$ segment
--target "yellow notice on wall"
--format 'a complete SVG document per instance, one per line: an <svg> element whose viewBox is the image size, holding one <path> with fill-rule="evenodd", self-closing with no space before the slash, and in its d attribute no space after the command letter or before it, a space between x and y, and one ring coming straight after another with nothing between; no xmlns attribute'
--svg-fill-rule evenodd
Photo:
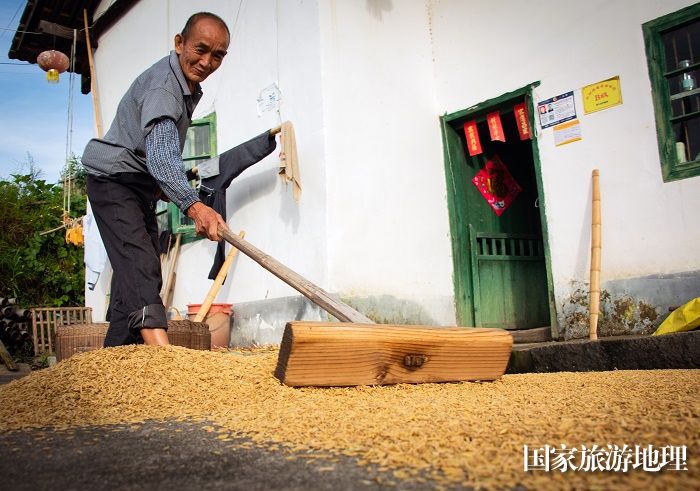
<svg viewBox="0 0 700 491"><path fill-rule="evenodd" d="M622 104L621 89L619 75L612 78L585 86L581 89L584 108L584 113L588 114Z"/></svg>

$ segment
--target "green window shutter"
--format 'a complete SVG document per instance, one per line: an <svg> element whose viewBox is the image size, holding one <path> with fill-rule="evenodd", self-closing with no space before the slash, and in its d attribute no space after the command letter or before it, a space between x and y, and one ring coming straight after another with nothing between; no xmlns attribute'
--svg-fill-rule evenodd
<svg viewBox="0 0 700 491"><path fill-rule="evenodd" d="M185 169L190 169L198 163L209 159L217 155L216 140L216 113L212 113L202 118L192 121L191 125L187 132L183 153L183 160ZM159 218L159 226L167 227L174 233L183 234L181 243L185 244L203 238L196 235L194 222L177 208L173 203L168 203L167 208L159 204L159 211L166 212L167 217Z"/></svg>
<svg viewBox="0 0 700 491"><path fill-rule="evenodd" d="M697 85L700 81L700 4L694 5L643 24L642 28L644 36L647 59L651 83L663 180L667 182L700 175L700 89Z"/></svg>

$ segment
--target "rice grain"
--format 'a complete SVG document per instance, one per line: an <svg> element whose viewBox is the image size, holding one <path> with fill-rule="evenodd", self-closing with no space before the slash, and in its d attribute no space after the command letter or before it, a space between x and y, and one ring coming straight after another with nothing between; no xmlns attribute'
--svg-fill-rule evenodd
<svg viewBox="0 0 700 491"><path fill-rule="evenodd" d="M258 444L290 453L290 458L308 457L314 459L346 455L393 473L397 480L418 480L428 477L448 486L456 484L492 489L511 488L520 484L532 489L648 488L653 489L700 489L700 370L671 370L507 375L494 382L351 387L347 388L289 388L273 377L277 354L275 350L228 352L197 351L179 347L124 346L84 353L0 387L0 431L34 428L66 429L78 426L131 424L137 427L146 420L186 419L206 422L205 431L216 432L223 442L245 435ZM674 472L523 472L523 450L523 446L565 445L569 448L595 445L687 445L687 471Z"/></svg>

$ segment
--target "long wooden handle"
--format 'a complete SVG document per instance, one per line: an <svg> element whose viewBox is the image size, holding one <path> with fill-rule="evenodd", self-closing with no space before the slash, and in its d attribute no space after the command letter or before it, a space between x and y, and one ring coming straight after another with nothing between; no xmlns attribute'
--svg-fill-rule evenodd
<svg viewBox="0 0 700 491"><path fill-rule="evenodd" d="M231 265L238 252L238 248L232 247L220 269L207 295L194 319L194 322L202 322L206 316L227 275ZM240 231L239 236L242 240L245 236L245 231Z"/></svg>
<svg viewBox="0 0 700 491"><path fill-rule="evenodd" d="M88 22L87 11L88 10L84 9L84 22L88 60L91 82L91 89L93 100L95 121L97 137L102 139L103 133L101 118L101 112L98 94L96 75L95 71L90 39Z"/></svg>
<svg viewBox="0 0 700 491"><path fill-rule="evenodd" d="M599 178L599 170L595 169L592 173L592 208L591 231L591 255L590 278L589 322L589 339L593 340L597 340L597 328L599 315L600 289L601 249L602 249L601 236L601 208Z"/></svg>
<svg viewBox="0 0 700 491"><path fill-rule="evenodd" d="M311 301L331 314L341 321L358 323L371 324L373 321L344 303L334 298L324 290L282 264L272 257L264 253L248 242L232 233L227 227L219 226L218 232L221 237L283 281L301 293Z"/></svg>

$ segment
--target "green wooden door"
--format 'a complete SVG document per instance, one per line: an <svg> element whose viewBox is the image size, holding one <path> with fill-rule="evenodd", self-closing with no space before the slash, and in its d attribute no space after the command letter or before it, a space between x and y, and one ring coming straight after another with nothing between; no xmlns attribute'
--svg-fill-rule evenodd
<svg viewBox="0 0 700 491"><path fill-rule="evenodd" d="M547 282L543 242L539 235L490 232L476 232L470 224L471 274L474 292L474 307L475 325L483 327L498 327L510 329L525 329L548 325L549 315L546 286Z"/></svg>
<svg viewBox="0 0 700 491"><path fill-rule="evenodd" d="M462 325L516 329L549 326L551 322L550 289L547 271L546 246L544 241L537 175L531 140L520 141L512 109L514 105L524 100L524 93L489 104L481 105L474 109L443 118L443 134L444 138L455 277L455 295L458 319ZM502 215L498 216L471 180L494 157L498 156L522 190ZM483 154L472 157L468 155L462 124L469 120L476 120L483 150ZM486 121L486 114L499 109L506 142L491 142Z"/></svg>

